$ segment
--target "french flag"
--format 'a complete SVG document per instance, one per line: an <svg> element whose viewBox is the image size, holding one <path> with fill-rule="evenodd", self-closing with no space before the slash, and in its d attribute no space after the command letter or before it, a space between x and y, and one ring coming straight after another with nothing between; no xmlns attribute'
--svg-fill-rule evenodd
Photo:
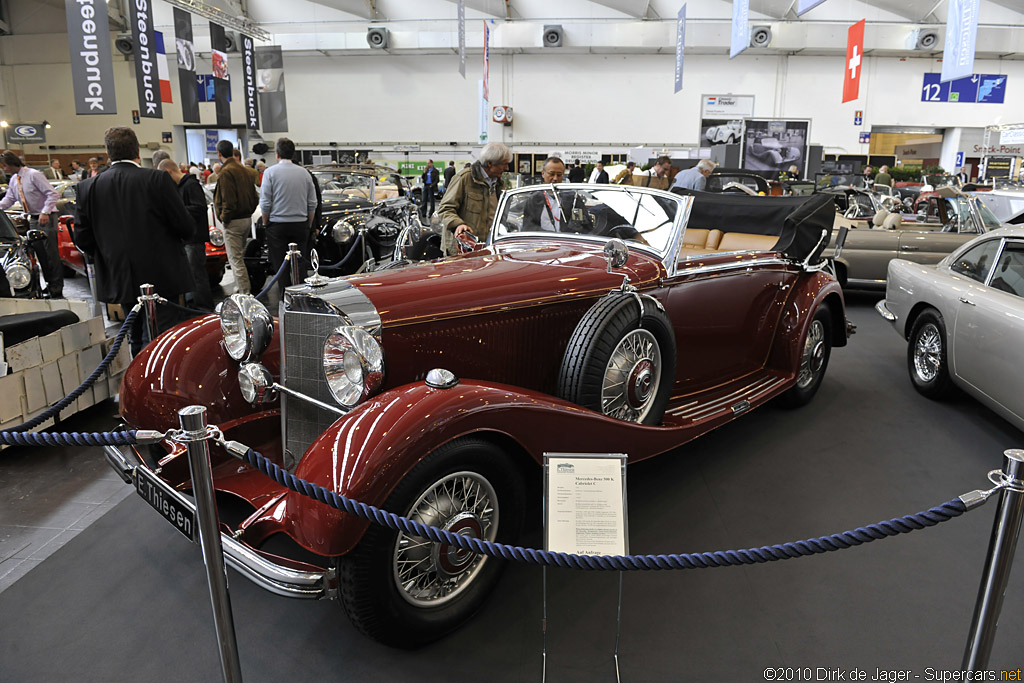
<svg viewBox="0 0 1024 683"><path fill-rule="evenodd" d="M162 102L167 103L173 102L171 84L169 78L169 71L167 57L165 52L163 32L154 31L154 40L156 48L159 82Z"/></svg>

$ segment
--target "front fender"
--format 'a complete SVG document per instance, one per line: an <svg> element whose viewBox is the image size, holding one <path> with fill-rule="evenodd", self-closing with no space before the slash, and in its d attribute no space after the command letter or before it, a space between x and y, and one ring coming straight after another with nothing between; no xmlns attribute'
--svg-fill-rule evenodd
<svg viewBox="0 0 1024 683"><path fill-rule="evenodd" d="M363 503L381 506L398 483L420 461L443 444L469 433L504 435L540 464L544 452L625 452L633 462L665 451L691 438L689 426L649 426L619 421L548 395L496 383L468 380L450 389L435 389L420 383L406 385L381 394L337 421L310 446L294 473L299 477ZM286 534L307 549L324 556L337 556L352 550L370 523L293 492L288 492L282 509L273 511ZM405 510L390 510L401 515Z"/></svg>

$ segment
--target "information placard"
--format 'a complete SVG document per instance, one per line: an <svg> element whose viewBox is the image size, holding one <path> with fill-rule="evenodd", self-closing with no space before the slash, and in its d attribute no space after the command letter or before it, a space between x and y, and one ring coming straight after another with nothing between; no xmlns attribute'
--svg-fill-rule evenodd
<svg viewBox="0 0 1024 683"><path fill-rule="evenodd" d="M626 454L593 454L545 453L545 546L548 551L585 555L627 555L627 526L625 476Z"/></svg>

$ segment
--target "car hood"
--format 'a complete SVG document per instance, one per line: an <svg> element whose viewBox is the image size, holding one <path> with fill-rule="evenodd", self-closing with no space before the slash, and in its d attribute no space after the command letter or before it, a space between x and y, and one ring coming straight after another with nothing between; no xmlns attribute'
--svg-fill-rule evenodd
<svg viewBox="0 0 1024 683"><path fill-rule="evenodd" d="M529 240L517 240L464 256L350 277L349 281L374 303L384 326L409 324L427 319L434 320L597 296L621 285L624 274L628 275L632 284L642 289L651 285L665 274L661 262L648 254L632 251L627 265L613 273L607 273L601 244Z"/></svg>
<svg viewBox="0 0 1024 683"><path fill-rule="evenodd" d="M325 196L322 201L321 206L322 213L325 214L368 208L372 207L373 203L366 199L354 197L348 197L343 200L331 198Z"/></svg>

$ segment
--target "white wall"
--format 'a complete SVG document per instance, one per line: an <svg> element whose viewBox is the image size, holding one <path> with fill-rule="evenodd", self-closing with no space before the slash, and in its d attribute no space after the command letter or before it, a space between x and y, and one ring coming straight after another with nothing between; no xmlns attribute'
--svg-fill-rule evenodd
<svg viewBox="0 0 1024 683"><path fill-rule="evenodd" d="M933 127L969 127L1024 121L1024 61L977 61L974 72L1008 74L1007 102L1003 106L920 102L922 73L941 70L938 60L866 58L859 101L841 105L842 57L759 56L687 56L682 93L672 93L673 55L548 54L492 55L490 103L514 106L515 122L510 131L492 123L489 135L512 143L689 145L697 142L701 94L753 94L756 98L756 117L811 118L811 142L850 153L865 153L868 146L858 144L858 134L874 125L917 125ZM424 143L473 142L477 136L477 81L483 69L478 55L470 55L465 81L457 73L457 56L300 56L285 54L290 136L299 143ZM102 132L111 125L131 125L130 111L138 108L133 65L115 53L117 116L75 116L65 35L0 37L5 66L0 69L4 95L0 100L0 116L10 121L51 121L48 144L92 146L102 141ZM165 120L144 119L136 128L143 143L160 140L160 133L182 123L178 101L164 106ZM233 121L242 122L242 93L236 80L232 106ZM203 123L214 124L213 104L201 104ZM853 126L854 110L864 110L864 127ZM232 73L241 74L240 57L231 56ZM177 72L171 65L172 86L177 101ZM197 71L209 73L209 62L201 59ZM53 46L53 50L38 51L39 43Z"/></svg>

